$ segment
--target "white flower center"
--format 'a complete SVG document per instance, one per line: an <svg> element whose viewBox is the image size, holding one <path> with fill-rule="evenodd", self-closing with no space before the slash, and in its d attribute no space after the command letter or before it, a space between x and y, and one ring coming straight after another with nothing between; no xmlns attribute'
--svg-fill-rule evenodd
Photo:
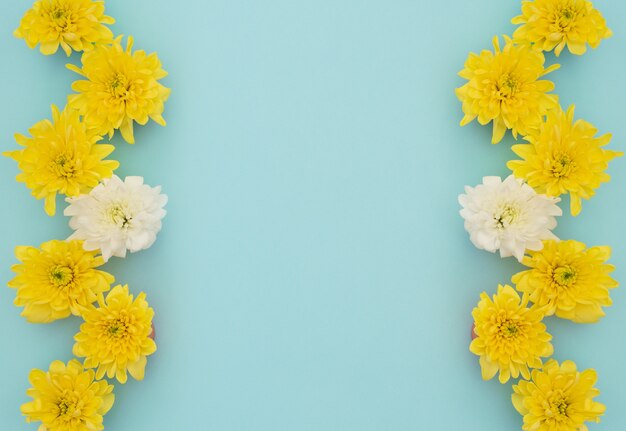
<svg viewBox="0 0 626 431"><path fill-rule="evenodd" d="M116 204L109 208L108 213L109 219L117 226L123 229L130 227L133 218L128 209L124 205Z"/></svg>
<svg viewBox="0 0 626 431"><path fill-rule="evenodd" d="M506 203L499 208L494 214L494 220L498 229L504 229L515 223L519 220L521 214L521 210L519 206L515 204L511 203Z"/></svg>

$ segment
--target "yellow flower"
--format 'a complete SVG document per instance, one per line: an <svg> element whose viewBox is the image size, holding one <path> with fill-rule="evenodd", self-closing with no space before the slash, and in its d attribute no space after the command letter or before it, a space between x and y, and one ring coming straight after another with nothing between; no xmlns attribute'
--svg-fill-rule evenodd
<svg viewBox="0 0 626 431"><path fill-rule="evenodd" d="M470 351L480 357L479 361L483 379L487 380L492 379L499 370L499 382L506 383L511 377L516 378L521 374L526 378L530 378L529 368L537 368L542 366L541 357L550 356L553 352L553 347L550 341L552 337L546 331L546 326L541 322L543 315L538 309L528 308L526 299L521 300L518 294L511 286L498 286L497 294L493 296L493 301L484 291L477 306L472 313L474 320L476 338L470 343Z"/></svg>
<svg viewBox="0 0 626 431"><path fill-rule="evenodd" d="M47 372L37 369L32 370L28 378L33 388L27 389L27 394L34 400L21 406L21 411L26 417L26 422L41 421L39 431L90 431L103 430L103 416L112 408L114 401L113 386L104 381L94 379L94 370L86 370L79 361L74 359L65 364L60 361L52 362Z"/></svg>
<svg viewBox="0 0 626 431"><path fill-rule="evenodd" d="M532 370L532 381L521 381L513 387L512 402L515 408L523 417L523 430L530 431L588 431L585 421L601 422L599 418L605 411L605 406L592 400L601 393L594 386L597 380L596 370L590 369L580 372L573 361L565 361L559 366L558 362L552 359L545 364L542 370Z"/></svg>
<svg viewBox="0 0 626 431"><path fill-rule="evenodd" d="M104 260L97 251L84 251L82 241L64 241L52 240L41 245L41 250L34 247L20 246L16 248L16 256L21 263L13 266L12 270L16 273L16 277L9 282L7 286L17 289L15 305L24 307L22 314L30 323L46 323L72 315L80 315L84 308L96 301L98 296L109 289L115 278L108 273L94 269L104 264Z"/></svg>
<svg viewBox="0 0 626 431"><path fill-rule="evenodd" d="M500 49L498 37L493 38L494 52L484 50L478 55L470 52L464 68L458 75L470 81L456 89L456 95L462 103L462 108L465 115L460 124L464 126L477 118L479 123L483 125L493 121L492 143L498 143L503 137L507 129L511 129L515 137L519 134L525 135L531 130L539 127L542 118L548 110L558 107L558 96L546 93L554 89L554 84L547 80L538 79L560 67L556 64L544 69L544 53L529 46L517 46L512 43L511 39L505 36L505 49Z"/></svg>
<svg viewBox="0 0 626 431"><path fill-rule="evenodd" d="M534 44L544 51L549 51L553 50L558 57L566 45L571 53L581 55L585 53L587 43L594 49L600 44L601 39L610 37L612 33L599 11L595 9L590 1L584 0L535 0L522 2L522 14L512 19L512 24L522 24L513 34L514 42L519 43L530 43Z"/></svg>
<svg viewBox="0 0 626 431"><path fill-rule="evenodd" d="M115 24L115 19L104 15L104 2L88 0L36 0L31 9L27 11L22 19L19 28L13 33L16 37L24 39L30 48L34 48L40 43L40 51L47 56L56 53L60 45L68 56L74 51L80 51L92 49L94 43L111 43L113 39L113 32L103 24Z"/></svg>
<svg viewBox="0 0 626 431"><path fill-rule="evenodd" d="M562 241L547 240L543 242L543 248L539 251L528 251L529 255L524 257L522 263L531 269L519 273L513 276L512 280L518 291L522 292L547 315L554 315L580 323L590 323L595 322L605 315L602 307L612 305L608 290L619 285L609 274L614 270L614 266L604 263L610 258L611 250L608 246L593 247L586 250L585 244L574 240Z"/></svg>
<svg viewBox="0 0 626 431"><path fill-rule="evenodd" d="M111 177L114 171L119 165L118 161L102 160L115 149L112 145L96 144L103 138L94 132L87 130L85 124L81 122L78 112L67 108L61 113L53 104L52 109L52 122L45 120L39 122L29 129L32 139L17 133L15 139L24 149L3 153L18 162L18 167L23 171L16 178L18 182L24 182L37 199L45 198L44 208L48 215L54 215L56 210L56 194L60 193L70 196L77 196L88 192L99 183L101 179Z"/></svg>
<svg viewBox="0 0 626 431"><path fill-rule="evenodd" d="M87 79L73 82L72 89L80 94L69 95L69 106L80 111L88 125L102 135L107 134L112 138L115 129L119 129L124 139L130 143L134 143L133 125L135 121L143 126L151 119L162 126L166 124L162 116L164 109L164 102L169 98L170 90L157 81L167 75L155 53L148 55L142 50L132 52L133 39L129 36L126 49L121 48L121 36L116 38L112 46L99 45L94 50L84 53L82 57L82 69L70 64L66 67Z"/></svg>
<svg viewBox="0 0 626 431"><path fill-rule="evenodd" d="M565 114L561 109L549 112L539 130L533 131L525 138L530 144L513 145L512 150L524 160L508 161L507 166L515 176L523 179L539 193L554 197L566 193L570 193L570 209L573 216L580 214L582 206L581 198L588 199L593 196L600 183L609 181L610 176L604 172L608 167L608 162L623 153L600 148L609 143L612 135L606 134L596 138L597 129L589 123L583 120L574 121L574 106L572 105Z"/></svg>
<svg viewBox="0 0 626 431"><path fill-rule="evenodd" d="M147 303L145 293L141 292L135 300L129 293L128 286L117 285L108 293L106 300L99 298L99 308L93 308L83 313L84 322L80 328L80 332L74 337L76 342L72 352L78 357L85 357L85 368L97 368L96 378L103 378L105 374L110 378L114 377L123 384L127 381L127 371L137 380L143 380L148 355L153 354L156 350L156 344L150 337L152 330L152 320L154 313Z"/></svg>

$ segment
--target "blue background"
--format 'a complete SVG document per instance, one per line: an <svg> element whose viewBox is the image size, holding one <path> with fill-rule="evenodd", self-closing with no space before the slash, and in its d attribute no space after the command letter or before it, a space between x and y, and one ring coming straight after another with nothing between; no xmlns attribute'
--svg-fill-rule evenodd
<svg viewBox="0 0 626 431"><path fill-rule="evenodd" d="M489 1L329 0L216 1L107 0L107 13L116 18L115 33L135 35L136 47L158 52L170 75L163 82L174 90L165 110L166 129L154 124L136 129L137 145L131 146L116 138L119 175L143 175L150 185L161 184L170 198L164 229L154 247L123 260L113 259L105 268L136 292L144 290L156 312L158 352L149 359L146 380L116 386L116 404L105 419L106 430L131 431L183 429L221 431L513 430L521 428L521 418L510 404L510 385L481 381L477 358L468 351L471 311L481 291L492 292L521 268L517 262L474 249L463 229L456 198L465 184L476 185L483 175L508 175L504 163L512 157L510 136L496 147L489 143L491 127L457 126L463 114L452 90L464 82L457 76L469 52L489 48L493 35L513 32L508 20L519 13L520 2ZM0 5L0 56L1 60L0 149L16 149L12 135L49 116L51 102L63 106L75 75L63 67L67 61L63 53L47 58L10 35L31 2L18 0ZM562 69L550 75L564 106L576 103L578 116L615 135L610 148L625 150L624 91L626 7L621 1L596 1L616 35L582 57L562 54ZM53 359L70 360L77 317L47 325L28 325L13 305L14 290L0 288L0 429L37 429L36 425L25 425L20 414L30 368L46 368ZM614 305L598 325L580 325L549 318L557 360L574 359L581 368L596 367L607 413L597 430L622 430L626 424L626 346L626 295L623 287L613 291ZM0 158L0 279L3 284L12 277L13 248L65 237L71 232L63 215L49 218L23 185L12 181L18 170L11 159ZM626 261L624 234L626 161L620 158L611 164L612 183L604 184L575 220L568 213L560 219L557 234L593 245L610 244L614 249L615 278L624 280Z"/></svg>

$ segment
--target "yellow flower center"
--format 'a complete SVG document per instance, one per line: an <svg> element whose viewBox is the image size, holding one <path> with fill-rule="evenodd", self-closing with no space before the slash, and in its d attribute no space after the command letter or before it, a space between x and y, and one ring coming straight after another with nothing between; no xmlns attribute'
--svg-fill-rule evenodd
<svg viewBox="0 0 626 431"><path fill-rule="evenodd" d="M577 276L575 269L568 265L560 266L555 268L552 275L553 282L562 287L569 287L575 283Z"/></svg>
<svg viewBox="0 0 626 431"><path fill-rule="evenodd" d="M66 12L65 10L61 8L57 8L52 12L52 16L54 20L58 20L63 18L66 16Z"/></svg>
<svg viewBox="0 0 626 431"><path fill-rule="evenodd" d="M497 89L497 96L502 99L509 98L513 97L517 92L519 88L520 84L519 80L514 76L505 72L499 79L496 85Z"/></svg>
<svg viewBox="0 0 626 431"><path fill-rule="evenodd" d="M64 7L58 5L49 11L49 16L56 31L62 33L66 32L70 32L71 28L69 27L73 26L74 22L71 11Z"/></svg>
<svg viewBox="0 0 626 431"><path fill-rule="evenodd" d="M129 95L130 85L128 78L124 74L118 73L113 76L113 77L108 83L108 90L112 97L118 99L127 99Z"/></svg>
<svg viewBox="0 0 626 431"><path fill-rule="evenodd" d="M552 162L551 170L554 177L558 178L567 177L577 169L577 165L567 153L561 153L556 155Z"/></svg>
<svg viewBox="0 0 626 431"><path fill-rule="evenodd" d="M74 160L68 153L63 153L58 155L55 159L50 162L50 167L53 172L59 177L70 178L75 176L77 172L76 166Z"/></svg>
<svg viewBox="0 0 626 431"><path fill-rule="evenodd" d="M546 412L546 416L554 419L557 421L562 421L568 418L568 410L569 404L567 398L563 395L561 391L558 391L549 398L548 403L548 407Z"/></svg>
<svg viewBox="0 0 626 431"><path fill-rule="evenodd" d="M567 32L571 29L572 23L576 20L578 13L575 6L570 3L563 6L556 10L553 16L554 27L558 31L563 33Z"/></svg>
<svg viewBox="0 0 626 431"><path fill-rule="evenodd" d="M129 334L129 321L126 316L122 316L112 320L107 323L106 331L109 337L117 339L124 338Z"/></svg>
<svg viewBox="0 0 626 431"><path fill-rule="evenodd" d="M500 337L508 339L517 337L520 331L520 328L518 323L510 319L504 319L497 324L497 330Z"/></svg>
<svg viewBox="0 0 626 431"><path fill-rule="evenodd" d="M69 421L73 418L81 416L81 410L77 402L76 397L72 395L69 391L63 391L65 392L56 404L58 410L56 416L64 421Z"/></svg>
<svg viewBox="0 0 626 431"><path fill-rule="evenodd" d="M66 399L62 399L59 403L58 406L59 412L59 416L63 416L67 414L70 409L71 405Z"/></svg>
<svg viewBox="0 0 626 431"><path fill-rule="evenodd" d="M516 222L519 218L521 212L518 206L510 204L506 204L499 211L494 214L494 219L498 228L503 229L507 227Z"/></svg>
<svg viewBox="0 0 626 431"><path fill-rule="evenodd" d="M115 205L109 209L109 216L113 223L121 228L128 228L132 220L132 216L127 215L125 209L120 205Z"/></svg>
<svg viewBox="0 0 626 431"><path fill-rule="evenodd" d="M70 284L74 281L74 273L73 269L67 266L61 265L57 265L50 270L49 274L49 278L52 284L58 287L64 287Z"/></svg>
<svg viewBox="0 0 626 431"><path fill-rule="evenodd" d="M514 317L510 316L506 311L500 310L493 318L493 322L495 329L495 334L498 339L503 340L510 341L516 338L521 334L523 330L519 320Z"/></svg>

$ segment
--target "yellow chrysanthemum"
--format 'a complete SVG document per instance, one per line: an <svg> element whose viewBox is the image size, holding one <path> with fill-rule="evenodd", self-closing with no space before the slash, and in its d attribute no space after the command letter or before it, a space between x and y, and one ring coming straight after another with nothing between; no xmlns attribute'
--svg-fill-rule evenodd
<svg viewBox="0 0 626 431"><path fill-rule="evenodd" d="M19 28L13 33L16 37L24 39L30 48L35 48L39 43L41 52L46 55L56 54L59 44L68 56L74 51L80 51L92 49L94 43L111 43L113 39L113 32L104 24L115 24L115 19L104 15L105 8L103 1L81 0L36 0L31 9L27 11L22 19Z"/></svg>
<svg viewBox="0 0 626 431"><path fill-rule="evenodd" d="M547 80L538 79L560 67L556 64L544 69L544 53L529 46L517 46L512 43L511 39L505 36L505 49L500 49L499 41L496 36L493 41L495 53L484 49L479 55L470 53L464 68L458 75L470 81L456 90L456 95L462 103L462 108L465 115L460 124L464 126L477 118L480 124L485 125L493 121L492 143L498 143L503 137L507 129L511 129L514 136L527 134L530 130L538 128L546 111L558 107L558 96L548 93L554 89L554 84Z"/></svg>
<svg viewBox="0 0 626 431"><path fill-rule="evenodd" d="M507 166L515 176L523 179L539 193L554 197L566 193L570 193L570 209L573 216L580 214L582 206L581 198L589 199L602 182L609 182L610 176L604 172L608 167L608 162L624 153L608 150L604 150L600 147L607 145L611 139L611 133L596 138L597 129L584 120L574 121L574 106L572 105L565 114L562 109L549 112L539 130L532 131L525 139L530 143L515 145L511 149L524 160L508 161Z"/></svg>
<svg viewBox="0 0 626 431"><path fill-rule="evenodd" d="M156 344L150 337L152 330L153 309L149 307L145 293L141 292L135 300L129 293L128 286L118 285L109 292L105 300L99 299L99 308L93 308L83 313L84 322L80 328L80 332L74 337L76 342L73 349L74 356L85 357L85 368L97 368L96 377L101 379L105 374L110 378L114 377L123 384L127 381L127 372L138 381L143 379L148 356L156 352Z"/></svg>
<svg viewBox="0 0 626 431"><path fill-rule="evenodd" d="M15 305L24 307L22 314L30 323L46 323L72 315L80 315L84 309L97 300L98 296L110 289L110 285L114 282L114 277L108 273L95 269L105 263L97 251L84 251L82 241L64 241L52 240L41 245L40 250L34 247L20 246L15 249L16 256L21 263L13 266L12 269L17 276L8 283L9 287L17 289Z"/></svg>
<svg viewBox="0 0 626 431"><path fill-rule="evenodd" d="M18 166L22 172L16 178L18 182L24 182L37 199L45 198L44 208L48 215L55 215L57 193L74 196L89 192L101 180L112 176L113 172L119 165L118 161L104 160L114 149L113 145L96 144L103 138L94 131L87 130L77 111L67 108L61 113L53 104L52 109L52 121L42 120L29 129L32 139L17 133L15 139L24 149L3 153L18 162Z"/></svg>
<svg viewBox="0 0 626 431"><path fill-rule="evenodd" d="M574 240L560 241L549 240L543 242L543 248L539 251L528 251L528 255L524 257L522 263L531 269L519 273L513 276L512 280L516 285L517 290L529 296L529 299L547 315L554 315L580 323L590 323L595 322L605 315L602 307L612 305L608 290L614 288L619 284L609 275L614 269L613 265L605 263L611 255L611 247L605 246L586 248L585 244Z"/></svg>
<svg viewBox="0 0 626 431"><path fill-rule="evenodd" d="M170 90L157 81L166 76L156 53L148 55L142 50L132 51L133 39L129 36L126 50L121 47L121 36L116 38L112 46L97 46L94 50L84 53L82 57L82 69L70 64L66 67L87 79L73 82L72 89L80 94L70 95L68 99L70 107L78 110L85 118L86 123L100 134L112 137L115 130L119 129L124 139L130 143L134 143L133 122L144 125L151 119L161 126L166 124L162 116L164 109L164 102L169 98Z"/></svg>
<svg viewBox="0 0 626 431"><path fill-rule="evenodd" d="M36 421L42 422L38 431L99 431L104 429L103 422L103 416L112 408L114 401L113 386L104 381L94 379L95 375L94 370L85 370L82 364L74 359L65 364L60 361L52 362L47 372L39 369L32 370L28 378L33 388L27 389L27 394L34 400L21 406L21 411L26 417L28 423Z"/></svg>
<svg viewBox="0 0 626 431"><path fill-rule="evenodd" d="M595 9L590 1L584 0L535 0L522 2L522 14L512 19L512 24L522 24L513 34L514 42L519 43L530 43L534 44L544 51L549 51L553 50L558 57L566 45L570 52L579 56L586 52L586 43L595 49L602 39L610 37L612 33L599 11Z"/></svg>
<svg viewBox="0 0 626 431"><path fill-rule="evenodd" d="M546 331L546 327L542 322L543 314L537 308L527 308L527 299L521 299L517 292L510 285L498 286L497 294L493 296L493 301L484 291L477 306L473 311L475 339L470 343L470 351L480 357L479 361L483 379L488 380L492 378L499 372L499 382L506 383L511 377L517 378L520 374L526 378L530 377L529 368L537 368L542 366L541 357L550 356L553 352L553 347L550 341L552 337Z"/></svg>
<svg viewBox="0 0 626 431"><path fill-rule="evenodd" d="M591 369L579 372L574 361L564 361L560 366L557 361L552 359L545 364L542 370L532 370L532 381L521 381L513 387L512 402L515 408L523 417L523 424L522 429L526 431L589 431L584 422L589 421L600 422L600 417L605 411L605 406L592 400L601 393L594 386L597 380L597 374L595 370Z"/></svg>

